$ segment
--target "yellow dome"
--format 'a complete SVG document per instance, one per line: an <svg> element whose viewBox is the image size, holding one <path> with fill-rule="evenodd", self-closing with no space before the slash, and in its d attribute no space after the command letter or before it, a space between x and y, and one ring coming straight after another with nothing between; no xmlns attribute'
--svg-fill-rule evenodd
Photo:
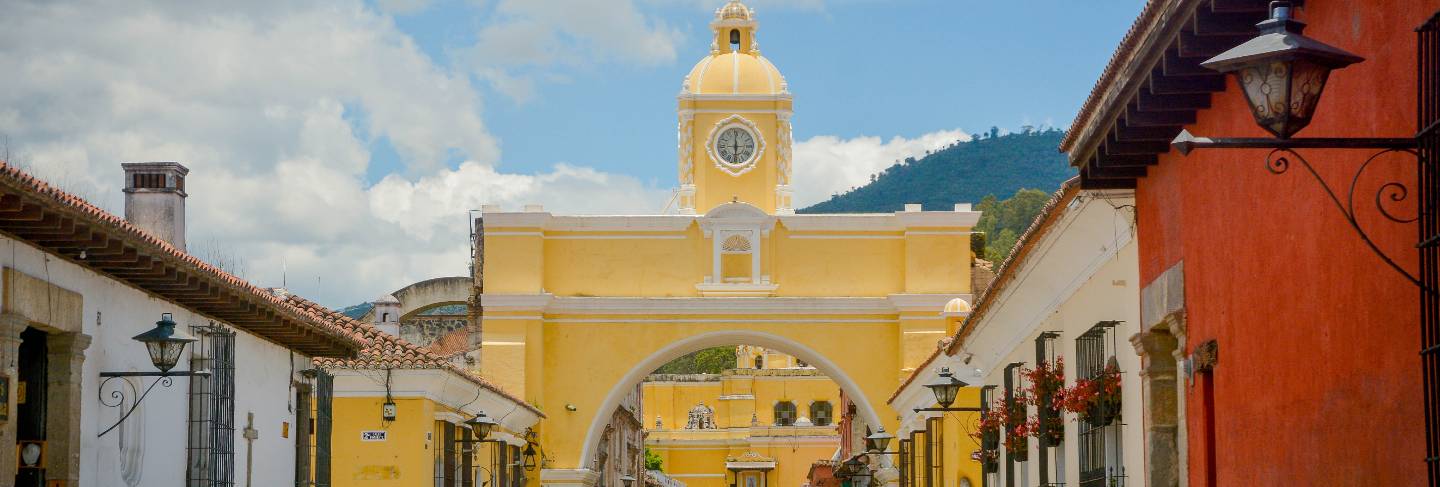
<svg viewBox="0 0 1440 487"><path fill-rule="evenodd" d="M963 316L971 312L972 310L970 303L961 298L954 298L948 302L945 306L942 314L949 316Z"/></svg>
<svg viewBox="0 0 1440 487"><path fill-rule="evenodd" d="M697 63L686 78L684 92L698 94L759 94L770 95L788 93L788 89L784 78L775 66L767 59L759 54L727 52L708 56Z"/></svg>

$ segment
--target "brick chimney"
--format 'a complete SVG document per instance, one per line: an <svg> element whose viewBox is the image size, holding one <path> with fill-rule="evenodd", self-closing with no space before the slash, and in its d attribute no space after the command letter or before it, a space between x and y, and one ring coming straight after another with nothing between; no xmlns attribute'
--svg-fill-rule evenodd
<svg viewBox="0 0 1440 487"><path fill-rule="evenodd" d="M143 162L139 163L121 163L125 176L125 216L126 220L183 251L186 249L185 230L186 219L185 206L186 194L184 180L189 170L177 162Z"/></svg>

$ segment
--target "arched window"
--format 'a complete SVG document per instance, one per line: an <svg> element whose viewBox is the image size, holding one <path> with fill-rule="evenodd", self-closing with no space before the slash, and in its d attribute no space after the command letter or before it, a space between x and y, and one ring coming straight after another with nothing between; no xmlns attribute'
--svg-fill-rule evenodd
<svg viewBox="0 0 1440 487"><path fill-rule="evenodd" d="M754 357L754 361L755 369L764 369L764 356L765 355L761 354Z"/></svg>
<svg viewBox="0 0 1440 487"><path fill-rule="evenodd" d="M827 426L831 424L833 419L833 407L831 403L827 401L815 401L810 404L810 417L814 426Z"/></svg>
<svg viewBox="0 0 1440 487"><path fill-rule="evenodd" d="M796 420L797 409L795 404L790 401L782 401L777 403L774 408L774 424L778 426L793 426Z"/></svg>

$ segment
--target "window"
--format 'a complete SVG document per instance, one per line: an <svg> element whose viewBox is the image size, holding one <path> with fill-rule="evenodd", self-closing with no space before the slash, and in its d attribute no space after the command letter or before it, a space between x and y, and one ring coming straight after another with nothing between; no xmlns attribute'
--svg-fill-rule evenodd
<svg viewBox="0 0 1440 487"><path fill-rule="evenodd" d="M192 369L208 369L212 372L208 378L192 377L190 381L187 438L187 486L192 487L234 487L234 401L235 397L234 376L234 332L219 326L192 326L192 333L198 337L192 358Z"/></svg>
<svg viewBox="0 0 1440 487"><path fill-rule="evenodd" d="M780 401L774 407L774 424L778 426L792 426L796 420L797 409L794 403L790 401Z"/></svg>
<svg viewBox="0 0 1440 487"><path fill-rule="evenodd" d="M1017 474L1016 463L1028 461L1028 437L1022 436L1011 436L1007 430L1011 429L1007 425L1002 427L1002 434L1009 445L1001 449L1006 459L1005 464L1005 487L1012 487L1017 485L1015 478ZM1017 393L1023 394L1023 386L1020 382L1020 371L1024 363L1009 363L1004 370L1003 398L1007 411L1016 411L1020 403L1017 399ZM1020 471L1026 471L1025 466L1021 466Z"/></svg>
<svg viewBox="0 0 1440 487"><path fill-rule="evenodd" d="M1121 428L1122 424L1120 393L1116 390L1112 400L1097 400L1098 406L1082 414L1079 424L1079 487L1106 487L1117 481L1124 483L1125 471L1122 461ZM1114 355L1116 348L1116 321L1102 321L1075 339L1077 381L1095 381L1118 376L1120 372Z"/></svg>
<svg viewBox="0 0 1440 487"><path fill-rule="evenodd" d="M927 439L925 447L926 463L929 469L926 481L928 487L944 486L944 466L943 417L933 417L926 420L926 435Z"/></svg>
<svg viewBox="0 0 1440 487"><path fill-rule="evenodd" d="M899 439L898 453L900 477L899 475L899 487L912 487L914 463L911 444L912 440L908 438Z"/></svg>
<svg viewBox="0 0 1440 487"><path fill-rule="evenodd" d="M441 444L435 446L434 483L435 487L474 487L473 476L474 472L472 460L474 443L457 444L457 440L467 440L472 437L469 428L443 421L435 421L436 436Z"/></svg>
<svg viewBox="0 0 1440 487"><path fill-rule="evenodd" d="M1051 465L1052 450L1062 446L1064 439L1063 415L1052 407L1055 397L1055 392L1064 387L1063 370L1059 370L1060 363L1057 344L1061 333L1055 332L1041 332L1035 341L1035 369L1030 378L1035 381L1032 385L1037 397L1031 398L1036 408L1038 430L1036 434L1038 449L1037 460L1040 486L1064 485L1064 459L1063 448L1053 452L1054 466Z"/></svg>
<svg viewBox="0 0 1440 487"><path fill-rule="evenodd" d="M928 441L925 431L917 430L911 432L909 441L911 449L910 454L910 487L933 487L928 482L928 468L927 459L924 454Z"/></svg>
<svg viewBox="0 0 1440 487"><path fill-rule="evenodd" d="M827 426L831 424L833 417L833 407L831 403L827 401L816 401L811 403L810 408L810 414L812 422L815 426Z"/></svg>

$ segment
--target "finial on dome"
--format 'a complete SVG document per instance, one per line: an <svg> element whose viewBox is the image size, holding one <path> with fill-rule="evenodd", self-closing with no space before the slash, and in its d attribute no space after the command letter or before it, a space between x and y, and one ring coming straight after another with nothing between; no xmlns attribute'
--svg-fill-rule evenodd
<svg viewBox="0 0 1440 487"><path fill-rule="evenodd" d="M735 20L748 21L753 19L754 13L753 9L749 8L738 0L730 0L727 4L716 10L716 20Z"/></svg>

